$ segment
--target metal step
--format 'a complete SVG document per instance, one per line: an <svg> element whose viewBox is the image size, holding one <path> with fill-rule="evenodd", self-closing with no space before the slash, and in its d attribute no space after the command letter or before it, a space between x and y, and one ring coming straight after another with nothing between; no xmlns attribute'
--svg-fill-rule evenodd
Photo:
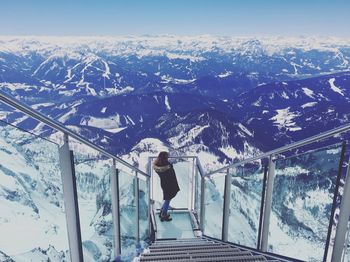
<svg viewBox="0 0 350 262"><path fill-rule="evenodd" d="M223 262L228 262L232 261L237 262L237 261L241 262L245 262L262 261L267 261L265 257L261 255L256 256L246 255L242 255L244 256L239 256L231 257L233 256L221 257L216 257L214 261ZM213 262L213 259L214 258L202 258L200 259L196 259L192 261L205 262Z"/></svg>
<svg viewBox="0 0 350 262"><path fill-rule="evenodd" d="M212 242L214 241L210 240L199 238L195 238L191 239L184 239L170 240L166 239L162 240L163 239L158 239L153 243L172 243L189 242L208 242L208 241Z"/></svg>
<svg viewBox="0 0 350 262"><path fill-rule="evenodd" d="M180 248L197 247L201 247L203 248L213 246L224 246L224 244L218 243L205 242L203 243L195 243L191 242L193 243L177 243L179 244L174 243L173 245L169 244L165 245L152 245L149 247L151 250L156 249Z"/></svg>
<svg viewBox="0 0 350 262"><path fill-rule="evenodd" d="M156 252L165 252L182 251L197 250L201 250L205 249L215 252L215 250L224 248L228 249L232 248L230 246L218 245L210 245L206 246L199 246L185 247L187 248L182 247L166 248L161 248L151 249L151 247L149 247L151 253Z"/></svg>
<svg viewBox="0 0 350 262"><path fill-rule="evenodd" d="M152 260L155 262L159 261L164 262L175 262L173 261L180 262L211 262L215 261L220 262L253 262L268 261L262 256L239 256L237 257L231 257L215 258L215 260L212 259L214 258L210 258L190 259L184 259L170 260L162 259L156 260ZM146 261L141 258L140 261L141 262Z"/></svg>
<svg viewBox="0 0 350 262"><path fill-rule="evenodd" d="M164 255L160 254L155 256L147 256L141 257L143 262L144 261L148 261L167 260L190 259L194 259L196 260L200 259L211 258L212 261L216 260L217 258L236 257L251 256L251 253L246 251L242 251L234 252L236 251L232 251L230 252L223 252L225 253L217 252L211 252L192 254L178 254L176 255L172 254L168 255Z"/></svg>
<svg viewBox="0 0 350 262"><path fill-rule="evenodd" d="M196 249L194 250L185 250L187 251L182 250L178 251L162 252L162 251L147 253L142 254L142 256L157 256L162 255L166 256L168 255L187 254L197 254L206 253L210 252L210 249ZM230 252L240 252L241 250L237 248L228 248L227 247L220 249L221 248L215 249L213 250L213 254L215 252L221 253Z"/></svg>
<svg viewBox="0 0 350 262"><path fill-rule="evenodd" d="M197 240L176 240L172 241L166 240L162 241L156 240L153 245L162 245L169 244L167 245L182 243L201 243L212 242L214 241L210 241L202 239L197 239L199 240L195 239Z"/></svg>

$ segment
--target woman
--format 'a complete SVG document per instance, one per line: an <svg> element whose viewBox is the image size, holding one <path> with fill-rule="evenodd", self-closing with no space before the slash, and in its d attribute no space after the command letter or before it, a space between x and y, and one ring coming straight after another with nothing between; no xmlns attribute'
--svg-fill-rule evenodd
<svg viewBox="0 0 350 262"><path fill-rule="evenodd" d="M171 199L175 197L177 193L180 189L178 185L177 179L172 164L169 163L168 158L169 156L167 152L160 152L157 158L153 163L153 168L160 178L161 187L163 191L163 198L164 202L161 209L160 218L161 221L170 221L173 219L167 213Z"/></svg>

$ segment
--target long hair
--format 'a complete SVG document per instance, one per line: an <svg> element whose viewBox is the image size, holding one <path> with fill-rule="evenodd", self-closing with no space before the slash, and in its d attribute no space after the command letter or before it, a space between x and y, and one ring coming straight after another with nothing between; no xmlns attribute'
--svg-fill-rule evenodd
<svg viewBox="0 0 350 262"><path fill-rule="evenodd" d="M167 153L169 152L163 151L161 152L160 152L155 162L156 165L159 166L163 166L169 164L168 160L169 154Z"/></svg>

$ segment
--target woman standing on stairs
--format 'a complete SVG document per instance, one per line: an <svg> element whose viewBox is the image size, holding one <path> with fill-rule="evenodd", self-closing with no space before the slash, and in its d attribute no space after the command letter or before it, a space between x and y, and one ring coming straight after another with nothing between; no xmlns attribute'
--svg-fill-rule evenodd
<svg viewBox="0 0 350 262"><path fill-rule="evenodd" d="M175 197L177 193L180 189L177 180L175 172L173 168L172 164L169 163L168 159L169 157L168 152L160 152L157 158L153 163L153 168L160 178L160 182L163 193L163 198L164 202L161 209L160 218L161 221L171 221L172 219L168 213L167 213L171 199Z"/></svg>

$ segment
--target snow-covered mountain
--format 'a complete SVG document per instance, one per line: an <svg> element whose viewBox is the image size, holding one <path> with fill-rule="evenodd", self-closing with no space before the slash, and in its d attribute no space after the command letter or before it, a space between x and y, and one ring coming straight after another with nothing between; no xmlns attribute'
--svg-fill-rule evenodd
<svg viewBox="0 0 350 262"><path fill-rule="evenodd" d="M239 38L206 36L182 37L165 35L161 36L149 36L68 38L60 37L0 37L0 88L48 116L61 122L71 129L144 170L149 155L155 155L161 150L168 150L173 154L198 155L206 170L212 170L230 162L316 134L348 122L350 97L350 39L300 37L296 38ZM63 261L68 259L64 212L57 157L57 146L44 140L36 140L11 127L2 125L0 140L1 161L0 166L1 235L10 234L19 224L25 231L29 226L39 233L35 243L24 242L15 249L5 237L0 239L0 261L27 261L35 257L40 260ZM106 192L109 180L106 170L106 160L92 152L72 143L76 156L77 183L84 230L83 245L86 260L107 262L112 256L110 197ZM234 232L241 234L240 228L245 230L241 244L254 245L258 223L259 191L260 173L253 175L251 181L236 176L232 185L232 196L235 212L233 218L245 222ZM298 215L310 217L320 215L313 206L302 213L296 213L287 221L279 211L294 213L292 206L307 201L294 184L296 177L287 177L283 188L290 187L287 191L302 199L297 203L286 194L281 193L273 214L274 223L299 221ZM58 136L53 130L0 103L0 119L54 140ZM135 200L131 198L133 188L131 177L126 176L123 184L121 208L124 212L122 232L132 232ZM216 215L220 211L222 180L208 184L212 191L208 201ZM289 241L294 227L287 223L283 228L275 226L275 231ZM323 180L315 178L328 199L333 188ZM308 173L304 171L294 175L305 181L314 176L318 166ZM310 225L303 224L298 236L314 236L307 230ZM314 196L315 187L304 188L307 198ZM121 237L124 244L132 243L133 239L126 233ZM216 223L217 218L210 220L209 230L215 230ZM15 219L25 219L22 225ZM283 250L276 245L272 250ZM61 217L55 221L53 215ZM53 246L48 245L48 238Z"/></svg>
<svg viewBox="0 0 350 262"><path fill-rule="evenodd" d="M277 82L261 85L254 89L239 96L235 111L236 115L240 116L239 120L251 130L254 130L255 138L262 142L266 150L278 147L290 142L299 140L348 123L350 118L350 72L344 72L340 73L286 82Z"/></svg>
<svg viewBox="0 0 350 262"><path fill-rule="evenodd" d="M218 97L224 99L235 96L243 91L253 88L259 84L349 70L350 40L327 38L264 38L258 39L203 36L198 37L152 36L138 37L87 38L23 37L0 37L0 82L2 87L25 96L29 100L43 100L62 99L79 95L100 96L114 96L122 93L155 91L160 90L189 92Z"/></svg>

